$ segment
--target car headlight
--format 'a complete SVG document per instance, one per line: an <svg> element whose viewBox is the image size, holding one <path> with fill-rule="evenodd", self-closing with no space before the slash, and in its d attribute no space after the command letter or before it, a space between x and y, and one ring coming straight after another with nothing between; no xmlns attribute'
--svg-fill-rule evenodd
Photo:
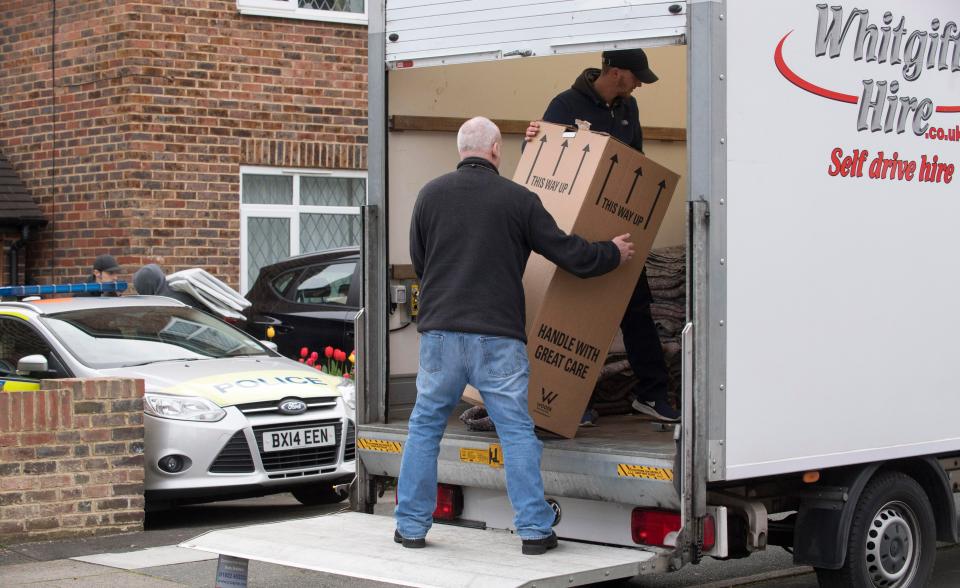
<svg viewBox="0 0 960 588"><path fill-rule="evenodd" d="M223 419L226 415L226 411L209 400L198 397L190 397L172 396L147 393L144 397L144 412L155 417L178 420L213 422Z"/></svg>
<svg viewBox="0 0 960 588"><path fill-rule="evenodd" d="M355 411L356 407L356 387L352 380L344 379L337 385L337 389L344 401L344 402L351 411Z"/></svg>

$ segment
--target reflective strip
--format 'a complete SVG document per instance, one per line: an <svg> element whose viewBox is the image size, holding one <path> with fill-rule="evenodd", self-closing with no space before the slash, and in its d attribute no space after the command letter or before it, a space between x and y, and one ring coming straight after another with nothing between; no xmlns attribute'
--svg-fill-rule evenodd
<svg viewBox="0 0 960 588"><path fill-rule="evenodd" d="M672 481L674 477L672 469L626 464L618 464L617 471L619 477L629 477L665 481Z"/></svg>
<svg viewBox="0 0 960 588"><path fill-rule="evenodd" d="M2 392L15 392L36 391L40 389L40 382L33 382L12 380L2 381Z"/></svg>
<svg viewBox="0 0 960 588"><path fill-rule="evenodd" d="M8 316L12 316L29 322L29 317L22 313L14 311L4 310L0 310L0 315Z"/></svg>
<svg viewBox="0 0 960 588"><path fill-rule="evenodd" d="M389 453L400 453L402 447L401 443L392 441L358 438L356 442L357 446L362 450L375 451Z"/></svg>

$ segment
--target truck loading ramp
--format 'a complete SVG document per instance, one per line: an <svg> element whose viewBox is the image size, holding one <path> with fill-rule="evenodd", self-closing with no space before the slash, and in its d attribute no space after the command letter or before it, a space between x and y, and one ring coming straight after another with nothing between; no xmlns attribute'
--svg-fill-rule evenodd
<svg viewBox="0 0 960 588"><path fill-rule="evenodd" d="M519 538L507 532L435 524L428 537L426 549L406 549L393 542L394 522L392 517L347 512L325 516L211 531L185 542L179 546L237 558L323 572L337 576L362 579L403 586L448 588L576 586L634 576L653 568L654 552L603 546L561 540L558 548L538 556L521 555Z"/></svg>

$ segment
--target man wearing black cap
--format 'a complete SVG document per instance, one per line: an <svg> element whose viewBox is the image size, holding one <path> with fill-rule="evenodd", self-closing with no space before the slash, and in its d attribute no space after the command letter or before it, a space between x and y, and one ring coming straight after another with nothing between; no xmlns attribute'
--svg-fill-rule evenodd
<svg viewBox="0 0 960 588"><path fill-rule="evenodd" d="M85 283L103 283L116 282L122 269L117 262L114 256L107 254L101 254L96 257L93 266L93 274L88 277ZM119 296L119 292L92 292L77 294L77 296Z"/></svg>
<svg viewBox="0 0 960 588"><path fill-rule="evenodd" d="M603 51L601 69L589 68L583 71L570 88L556 96L550 103L542 118L545 122L574 126L577 119L590 122L590 130L606 133L643 153L643 139L637 102L631 93L642 85L656 82L658 78L650 68L647 56L642 49ZM674 422L679 420L679 412L667 401L669 378L658 333L650 312L651 293L646 273L644 268L620 325L629 362L638 382L634 392L633 409L663 421ZM525 141L531 141L539 131L539 123L531 122L526 132ZM593 425L594 415L589 409L581 421L581 425Z"/></svg>

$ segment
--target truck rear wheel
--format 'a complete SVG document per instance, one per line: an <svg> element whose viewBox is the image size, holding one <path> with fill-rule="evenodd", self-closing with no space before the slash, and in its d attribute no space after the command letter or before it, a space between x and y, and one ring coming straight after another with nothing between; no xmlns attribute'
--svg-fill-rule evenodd
<svg viewBox="0 0 960 588"><path fill-rule="evenodd" d="M931 503L920 485L912 478L900 472L887 472L876 475L865 487L855 509L849 536L844 566L837 570L817 569L818 582L822 588L917 588L925 586L932 572L935 559L935 522Z"/></svg>
<svg viewBox="0 0 960 588"><path fill-rule="evenodd" d="M294 489L290 492L302 505L313 506L335 504L343 501L349 497L347 493L338 493L332 485L310 485Z"/></svg>

